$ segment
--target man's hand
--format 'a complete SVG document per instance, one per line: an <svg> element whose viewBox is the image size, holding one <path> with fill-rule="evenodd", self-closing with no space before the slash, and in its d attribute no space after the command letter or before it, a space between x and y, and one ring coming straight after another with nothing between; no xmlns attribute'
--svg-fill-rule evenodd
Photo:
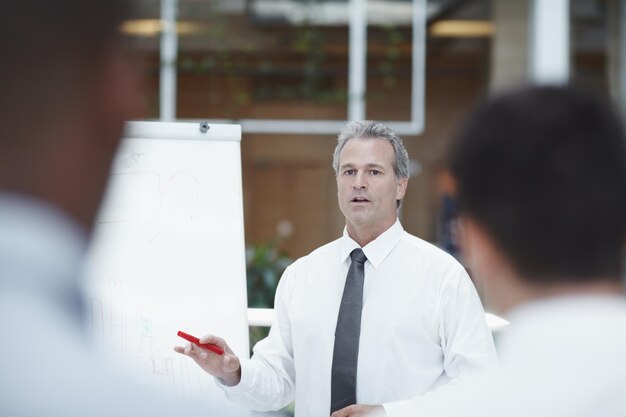
<svg viewBox="0 0 626 417"><path fill-rule="evenodd" d="M386 413L382 405L368 405L354 404L334 412L330 417L386 417Z"/></svg>
<svg viewBox="0 0 626 417"><path fill-rule="evenodd" d="M241 374L240 360L233 352L223 339L212 335L205 335L199 339L199 343L209 343L219 346L224 349L224 355L219 355L206 349L201 348L193 343L187 343L185 347L177 346L173 347L175 351L190 357L206 372L222 380L225 385L230 386L236 385L240 382Z"/></svg>

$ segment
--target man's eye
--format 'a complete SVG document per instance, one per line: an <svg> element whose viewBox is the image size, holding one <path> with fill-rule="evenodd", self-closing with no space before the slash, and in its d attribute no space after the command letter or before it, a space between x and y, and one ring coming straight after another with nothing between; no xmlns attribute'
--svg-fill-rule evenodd
<svg viewBox="0 0 626 417"><path fill-rule="evenodd" d="M380 175L381 173L381 171L373 169L372 171L371 169L371 174L374 175Z"/></svg>
<svg viewBox="0 0 626 417"><path fill-rule="evenodd" d="M344 175L353 175L355 171L356 170L351 169L347 169L349 170L344 171Z"/></svg>

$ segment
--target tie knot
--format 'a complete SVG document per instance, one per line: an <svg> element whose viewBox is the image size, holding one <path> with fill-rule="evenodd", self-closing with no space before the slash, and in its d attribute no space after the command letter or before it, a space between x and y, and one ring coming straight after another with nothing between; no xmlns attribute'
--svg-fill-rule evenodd
<svg viewBox="0 0 626 417"><path fill-rule="evenodd" d="M351 259L352 262L356 262L361 264L365 264L364 263L367 259L365 255L362 250L363 249L357 248L352 251L350 255Z"/></svg>

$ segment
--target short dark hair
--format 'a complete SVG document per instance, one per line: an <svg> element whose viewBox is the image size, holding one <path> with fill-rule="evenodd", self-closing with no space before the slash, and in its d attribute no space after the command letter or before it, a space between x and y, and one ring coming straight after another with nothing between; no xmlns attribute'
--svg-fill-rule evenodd
<svg viewBox="0 0 626 417"><path fill-rule="evenodd" d="M81 83L89 82L88 77L105 57L107 46L112 45L122 39L119 29L121 24L130 14L129 5L126 0L17 0L4 2L0 16L0 48L2 55L0 62L0 119L16 123L15 117L28 115L34 124L48 110L54 109L62 98L70 94L72 89L79 91Z"/></svg>
<svg viewBox="0 0 626 417"><path fill-rule="evenodd" d="M67 55L79 53L86 58L100 53L106 43L120 34L120 25L130 14L129 3L125 0L22 0L5 2L0 19L0 40L3 52L2 69L7 70L14 67L23 69L23 62L40 63L41 69L45 69L49 59L67 59Z"/></svg>
<svg viewBox="0 0 626 417"><path fill-rule="evenodd" d="M615 110L602 96L580 87L543 86L526 88L503 94L482 104L468 120L454 142L450 168L457 181L457 195L462 212L482 226L525 281L537 283L581 282L600 277L619 280L623 271L624 244L626 231L626 153L623 130Z"/></svg>

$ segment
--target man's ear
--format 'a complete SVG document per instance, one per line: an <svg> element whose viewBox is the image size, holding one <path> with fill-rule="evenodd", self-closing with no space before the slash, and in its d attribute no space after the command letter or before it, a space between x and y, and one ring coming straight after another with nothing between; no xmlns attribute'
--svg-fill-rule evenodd
<svg viewBox="0 0 626 417"><path fill-rule="evenodd" d="M461 219L461 234L463 255L468 267L473 269L480 266L475 264L480 264L480 260L485 255L485 248L488 252L492 246L489 242L489 240L482 228L475 222L473 218L464 215Z"/></svg>
<svg viewBox="0 0 626 417"><path fill-rule="evenodd" d="M138 118L141 113L141 95L139 78L138 63L133 63L130 59L127 52L122 47L114 46L109 51L108 56L102 69L102 77L101 77L103 89L99 92L102 102L102 107L108 111L112 119L116 121L120 119L126 121Z"/></svg>
<svg viewBox="0 0 626 417"><path fill-rule="evenodd" d="M466 266L472 271L472 277L478 289L483 295L490 307L497 312L504 312L516 303L522 289L519 278L507 257L484 226L470 217L465 216L461 219L462 229L461 234L462 248Z"/></svg>
<svg viewBox="0 0 626 417"><path fill-rule="evenodd" d="M63 138L63 143L58 145L65 152L58 152L62 156L53 161L57 175L52 177L57 178L59 183L54 186L61 190L67 189L63 198L68 211L83 222L90 229L108 179L111 163L123 134L124 122L139 116L138 109L140 101L139 91L136 85L137 74L122 47L117 45L111 45L98 61L98 65L91 69L86 79L89 83L81 87L80 116L75 116L67 133ZM81 192L70 192L69 188L73 188Z"/></svg>
<svg viewBox="0 0 626 417"><path fill-rule="evenodd" d="M402 200L404 197L408 184L408 178L400 178L397 182L396 196L396 200Z"/></svg>
<svg viewBox="0 0 626 417"><path fill-rule="evenodd" d="M462 230L461 234L463 254L468 267L478 272L481 276L489 275L493 269L498 269L506 262L502 253L490 235L482 225L469 216L463 216L461 219Z"/></svg>

